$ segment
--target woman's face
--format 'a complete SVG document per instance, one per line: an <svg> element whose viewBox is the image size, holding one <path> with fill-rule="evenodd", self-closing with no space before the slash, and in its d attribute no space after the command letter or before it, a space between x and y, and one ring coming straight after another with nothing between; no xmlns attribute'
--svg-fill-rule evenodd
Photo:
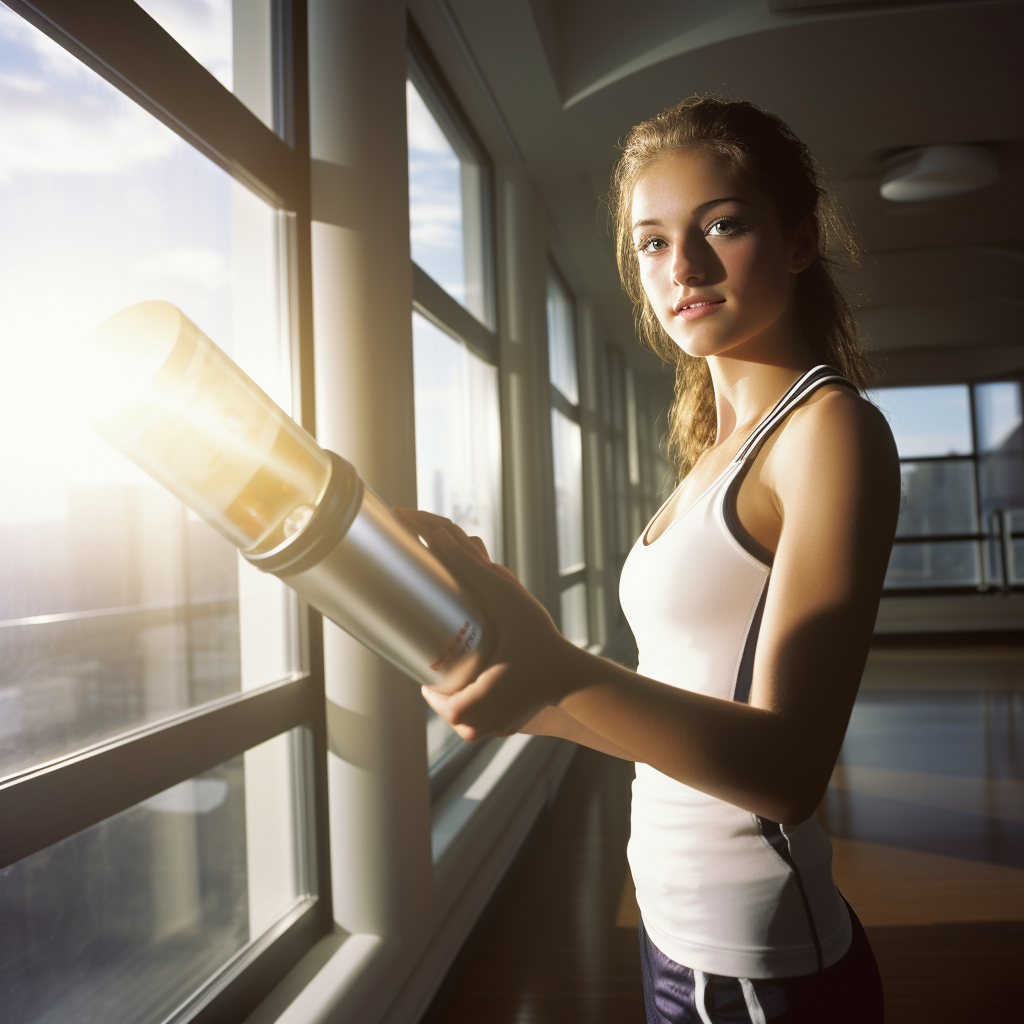
<svg viewBox="0 0 1024 1024"><path fill-rule="evenodd" d="M633 238L642 285L661 324L675 343L692 356L732 355L749 358L763 348L799 344L791 314L792 280L814 257L814 233L808 222L791 237L785 233L769 200L723 159L698 148L669 154L650 167L638 180L632 199Z"/></svg>

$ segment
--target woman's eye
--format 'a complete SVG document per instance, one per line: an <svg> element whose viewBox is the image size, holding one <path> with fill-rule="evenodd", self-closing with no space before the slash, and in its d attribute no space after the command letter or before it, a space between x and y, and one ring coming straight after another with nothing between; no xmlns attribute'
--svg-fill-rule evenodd
<svg viewBox="0 0 1024 1024"><path fill-rule="evenodd" d="M737 234L742 230L743 224L734 218L720 218L711 224L706 231L706 235L712 235L725 236Z"/></svg>
<svg viewBox="0 0 1024 1024"><path fill-rule="evenodd" d="M639 252L650 253L661 251L667 244L663 239L657 238L649 238L641 241L637 247Z"/></svg>

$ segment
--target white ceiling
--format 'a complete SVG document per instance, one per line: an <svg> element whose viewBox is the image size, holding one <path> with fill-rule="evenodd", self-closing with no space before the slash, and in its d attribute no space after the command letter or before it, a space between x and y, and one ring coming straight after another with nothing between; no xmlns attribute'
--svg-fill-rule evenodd
<svg viewBox="0 0 1024 1024"><path fill-rule="evenodd" d="M571 256L576 286L585 289L613 337L627 344L632 336L631 311L617 283L612 243L600 197L606 193L617 141L636 123L693 92L720 92L759 103L783 117L806 142L829 176L867 255L853 288L862 299L865 335L891 382L999 374L1024 365L1024 1L1010 0L896 4L799 0L447 0L532 174L545 192L561 240ZM889 204L878 195L882 161L896 150L921 144L965 142L990 144L998 158L1003 178L990 188L952 200L922 204Z"/></svg>

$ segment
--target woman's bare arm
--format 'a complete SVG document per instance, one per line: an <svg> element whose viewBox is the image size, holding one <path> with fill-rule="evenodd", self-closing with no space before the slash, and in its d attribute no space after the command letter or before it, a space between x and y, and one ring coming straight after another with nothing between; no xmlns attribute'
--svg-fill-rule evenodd
<svg viewBox="0 0 1024 1024"><path fill-rule="evenodd" d="M590 733L675 779L773 820L793 822L809 817L823 794L843 737L866 657L898 512L898 464L890 434L879 412L860 399L830 396L795 415L776 445L772 485L780 506L782 527L757 648L749 705L713 698L651 680L574 647L558 635L547 613L514 582L485 565L447 529L434 531L427 540L479 594L501 627L498 648L489 666L463 690L447 697L429 691L426 699L467 739L524 726L542 707L555 704Z"/></svg>
<svg viewBox="0 0 1024 1024"><path fill-rule="evenodd" d="M636 759L631 753L583 725L563 709L555 705L550 705L541 708L535 715L518 730L523 733L561 738L586 746L603 753L626 760L635 761Z"/></svg>

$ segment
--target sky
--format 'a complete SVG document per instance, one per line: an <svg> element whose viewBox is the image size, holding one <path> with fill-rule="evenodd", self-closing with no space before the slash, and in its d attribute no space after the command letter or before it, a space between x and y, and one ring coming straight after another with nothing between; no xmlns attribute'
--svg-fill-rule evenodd
<svg viewBox="0 0 1024 1024"><path fill-rule="evenodd" d="M872 401L883 411L893 431L900 456L904 458L972 454L970 394L966 383L920 387L884 388L869 392ZM1021 426L1021 410L1019 386L1014 381L977 385L975 391L980 447L983 452L998 449Z"/></svg>
<svg viewBox="0 0 1024 1024"><path fill-rule="evenodd" d="M175 303L280 401L288 391L279 327L276 247L278 214L136 104L6 7L0 6L0 245L0 525L58 520L66 515L68 490L105 484L150 485L147 478L82 422L78 408L79 378L72 368L75 349L89 330L126 305L154 297ZM234 337L244 314L244 337Z"/></svg>
<svg viewBox="0 0 1024 1024"><path fill-rule="evenodd" d="M457 154L411 81L406 81L408 132L411 248L413 260L460 303L466 304L466 284L463 248L462 167Z"/></svg>

